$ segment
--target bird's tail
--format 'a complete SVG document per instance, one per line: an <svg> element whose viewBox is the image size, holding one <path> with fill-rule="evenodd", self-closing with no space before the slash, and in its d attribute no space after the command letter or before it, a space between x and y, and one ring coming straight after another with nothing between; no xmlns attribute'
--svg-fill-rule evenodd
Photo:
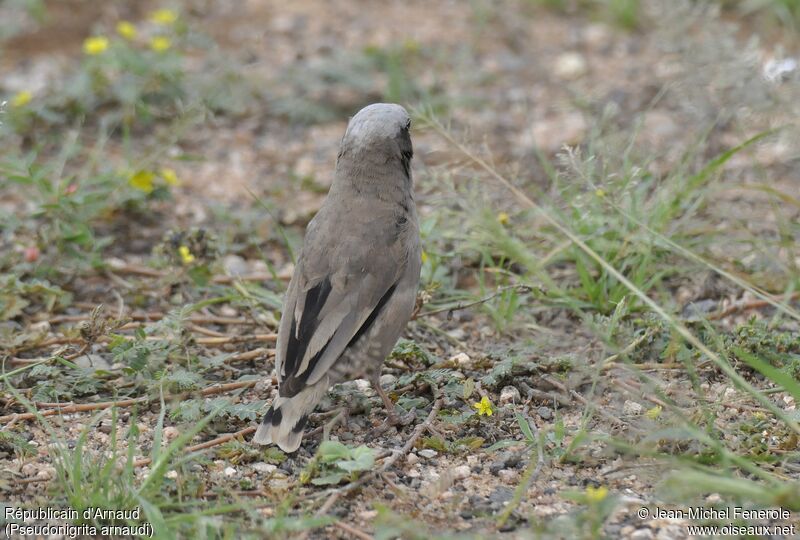
<svg viewBox="0 0 800 540"><path fill-rule="evenodd" d="M253 438L253 442L264 445L271 444L277 444L284 452L294 452L299 448L304 434L303 430L310 414L328 390L328 377L324 377L319 381L305 388L297 394L291 397L276 397L264 417Z"/></svg>

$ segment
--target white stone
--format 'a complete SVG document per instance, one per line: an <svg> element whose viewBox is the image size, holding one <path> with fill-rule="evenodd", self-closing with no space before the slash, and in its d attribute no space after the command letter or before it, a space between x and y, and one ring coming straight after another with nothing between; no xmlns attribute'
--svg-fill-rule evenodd
<svg viewBox="0 0 800 540"><path fill-rule="evenodd" d="M454 363L460 366L469 366L471 362L471 358L467 354L463 352L459 352L459 353L453 356L449 360L449 362Z"/></svg>
<svg viewBox="0 0 800 540"><path fill-rule="evenodd" d="M416 454L412 452L411 454L410 452L406 458L406 462L410 465L415 465L420 462L420 458Z"/></svg>
<svg viewBox="0 0 800 540"><path fill-rule="evenodd" d="M466 478L470 476L471 470L468 465L461 465L456 467L452 470L452 474L454 479L461 480Z"/></svg>
<svg viewBox="0 0 800 540"><path fill-rule="evenodd" d="M235 468L231 467L228 467L224 469L224 475L228 477L232 477L236 475L237 472Z"/></svg>
<svg viewBox="0 0 800 540"><path fill-rule="evenodd" d="M265 474L269 474L275 471L277 468L275 465L262 462L258 462L252 466L254 470L260 473Z"/></svg>
<svg viewBox="0 0 800 540"><path fill-rule="evenodd" d="M166 478L174 480L175 479L177 479L178 475L177 471L173 470L169 470L165 475Z"/></svg>
<svg viewBox="0 0 800 540"><path fill-rule="evenodd" d="M559 55L556 59L553 72L560 78L570 80L576 79L587 73L587 63L584 57L580 54L576 52L569 52Z"/></svg>
<svg viewBox="0 0 800 540"><path fill-rule="evenodd" d="M640 404L634 401L626 400L623 406L623 414L631 416L637 416L642 414L645 408Z"/></svg>
<svg viewBox="0 0 800 540"><path fill-rule="evenodd" d="M438 454L435 450L429 449L424 449L417 452L419 456L429 459L436 457Z"/></svg>
<svg viewBox="0 0 800 540"><path fill-rule="evenodd" d="M506 386L501 390L500 399L501 403L516 402L520 401L520 393L518 389L512 386Z"/></svg>

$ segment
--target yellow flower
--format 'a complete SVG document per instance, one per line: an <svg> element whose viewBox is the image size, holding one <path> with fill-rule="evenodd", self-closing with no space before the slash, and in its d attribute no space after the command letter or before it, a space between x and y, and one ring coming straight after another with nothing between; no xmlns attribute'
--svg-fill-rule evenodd
<svg viewBox="0 0 800 540"><path fill-rule="evenodd" d="M429 257L425 251L422 251L421 254L421 261L424 265L427 262Z"/></svg>
<svg viewBox="0 0 800 540"><path fill-rule="evenodd" d="M509 217L508 213L500 211L497 216L497 221L502 225L507 225L509 221Z"/></svg>
<svg viewBox="0 0 800 540"><path fill-rule="evenodd" d="M186 265L190 264L195 261L195 257L190 250L188 246L182 245L178 249L182 262Z"/></svg>
<svg viewBox="0 0 800 540"><path fill-rule="evenodd" d="M608 494L608 490L605 486L601 486L596 488L592 486L588 486L586 489L585 494L587 501L591 503L600 503L606 498Z"/></svg>
<svg viewBox="0 0 800 540"><path fill-rule="evenodd" d="M148 194L154 190L153 181L155 176L152 172L146 171L137 171L129 176L128 182L133 187Z"/></svg>
<svg viewBox="0 0 800 540"><path fill-rule="evenodd" d="M150 19L151 21L158 24L167 25L174 23L177 19L177 14L175 11L168 9L159 9L150 14Z"/></svg>
<svg viewBox="0 0 800 540"><path fill-rule="evenodd" d="M170 168L162 168L160 171L160 175L164 180L168 184L174 186L179 186L181 183L174 170Z"/></svg>
<svg viewBox="0 0 800 540"><path fill-rule="evenodd" d="M121 36L126 39L131 40L135 38L137 34L137 30L135 26L131 23L127 21L119 21L116 26L117 33Z"/></svg>
<svg viewBox="0 0 800 540"><path fill-rule="evenodd" d="M492 405L487 396L483 396L480 402L474 403L473 407L477 409L479 416L485 415L486 416L491 416L493 413Z"/></svg>
<svg viewBox="0 0 800 540"><path fill-rule="evenodd" d="M30 91L25 90L17 93L11 100L11 105L14 107L23 107L29 103L32 99L33 95Z"/></svg>
<svg viewBox="0 0 800 540"><path fill-rule="evenodd" d="M597 190L596 188L595 195L599 198L603 198L606 196L606 192L603 189L599 188Z"/></svg>
<svg viewBox="0 0 800 540"><path fill-rule="evenodd" d="M85 54L90 55L98 55L106 51L109 45L109 41L106 37L102 36L93 36L86 39L83 44L83 50Z"/></svg>
<svg viewBox="0 0 800 540"><path fill-rule="evenodd" d="M652 420L656 420L660 415L662 411L662 407L659 405L657 405L652 408L646 411L645 414L646 417Z"/></svg>
<svg viewBox="0 0 800 540"><path fill-rule="evenodd" d="M150 45L151 49L157 52L163 52L169 49L172 44L170 39L166 37L160 36L151 38Z"/></svg>

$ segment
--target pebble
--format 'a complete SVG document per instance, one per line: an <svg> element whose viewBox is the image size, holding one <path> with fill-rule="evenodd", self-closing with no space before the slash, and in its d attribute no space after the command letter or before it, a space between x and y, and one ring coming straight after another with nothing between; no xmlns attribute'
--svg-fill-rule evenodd
<svg viewBox="0 0 800 540"><path fill-rule="evenodd" d="M408 454L406 458L406 462L410 465L412 466L417 464L421 461L418 455L412 452Z"/></svg>
<svg viewBox="0 0 800 540"><path fill-rule="evenodd" d="M553 418L553 414L552 410L548 407L544 406L542 406L537 409L537 415L544 420L549 420Z"/></svg>
<svg viewBox="0 0 800 540"><path fill-rule="evenodd" d="M235 468L231 467L228 467L224 469L224 475L230 477L231 477L235 476L237 472Z"/></svg>
<svg viewBox="0 0 800 540"><path fill-rule="evenodd" d="M177 479L178 475L177 471L173 470L169 470L165 475L166 478L174 480L175 479Z"/></svg>
<svg viewBox="0 0 800 540"><path fill-rule="evenodd" d="M641 528L634 531L630 536L630 540L652 540L654 537L652 530L648 528Z"/></svg>
<svg viewBox="0 0 800 540"><path fill-rule="evenodd" d="M452 471L453 478L459 480L467 478L471 475L471 468L467 465L462 465L455 467Z"/></svg>
<svg viewBox="0 0 800 540"><path fill-rule="evenodd" d="M560 78L568 80L573 80L579 78L587 72L587 63L583 55L575 52L569 52L559 55L556 59L553 72Z"/></svg>
<svg viewBox="0 0 800 540"><path fill-rule="evenodd" d="M513 386L505 386L501 391L500 398L500 402L504 403L515 402L520 402L520 393L518 389Z"/></svg>
<svg viewBox="0 0 800 540"><path fill-rule="evenodd" d="M640 404L634 401L626 400L623 406L623 414L631 416L637 416L642 414L645 408Z"/></svg>
<svg viewBox="0 0 800 540"><path fill-rule="evenodd" d="M252 466L254 470L260 473L265 474L270 474L278 469L276 465L261 462L257 462Z"/></svg>
<svg viewBox="0 0 800 540"><path fill-rule="evenodd" d="M248 265L245 259L237 255L228 255L223 260L223 267L226 274L227 275L235 277L247 274L249 270Z"/></svg>
<svg viewBox="0 0 800 540"><path fill-rule="evenodd" d="M180 433L178 429L172 426L168 426L163 429L163 437L164 441L170 441L178 437L179 433Z"/></svg>
<svg viewBox="0 0 800 540"><path fill-rule="evenodd" d="M471 358L465 352L461 352L449 358L449 362L454 363L457 365L464 367L468 366L471 362Z"/></svg>
<svg viewBox="0 0 800 540"><path fill-rule="evenodd" d="M411 469L405 474L410 478L419 478L420 476L420 472L416 469Z"/></svg>
<svg viewBox="0 0 800 540"><path fill-rule="evenodd" d="M509 484L516 484L519 478L519 474L517 471L509 469L504 469L499 471L498 475L502 481Z"/></svg>
<svg viewBox="0 0 800 540"><path fill-rule="evenodd" d="M397 377L391 374L385 374L380 377L380 382L381 386L390 386L394 385L397 380Z"/></svg>

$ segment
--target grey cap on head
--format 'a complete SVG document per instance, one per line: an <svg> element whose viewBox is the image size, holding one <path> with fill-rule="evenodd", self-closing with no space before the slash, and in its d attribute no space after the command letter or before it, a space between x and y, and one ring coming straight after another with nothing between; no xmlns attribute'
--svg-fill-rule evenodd
<svg viewBox="0 0 800 540"><path fill-rule="evenodd" d="M285 451L291 452L299 448L308 416L332 384L357 378L370 378L393 416L393 406L378 385L381 367L408 322L414 307L421 265L419 235L410 166L413 153L410 135L410 118L404 107L394 104L373 104L362 109L349 122L339 150L334 181L325 202L307 228L303 246L285 297L277 341L275 367L279 383L279 391L252 440L260 444L276 443Z"/></svg>
<svg viewBox="0 0 800 540"><path fill-rule="evenodd" d="M366 144L375 141L391 139L399 135L403 129L410 129L411 120L405 108L396 104L376 103L363 108L349 121L343 140L353 145Z"/></svg>

